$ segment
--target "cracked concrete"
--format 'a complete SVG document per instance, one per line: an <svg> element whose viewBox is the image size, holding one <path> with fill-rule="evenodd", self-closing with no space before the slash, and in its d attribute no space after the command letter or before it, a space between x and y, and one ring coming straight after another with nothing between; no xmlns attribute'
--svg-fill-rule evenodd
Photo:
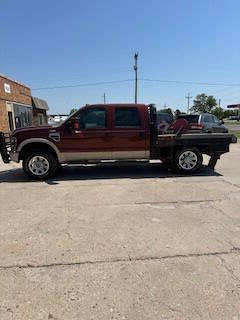
<svg viewBox="0 0 240 320"><path fill-rule="evenodd" d="M232 152L223 156L218 165L214 175L205 167L198 175L187 177L173 176L157 163L148 164L111 165L84 167L66 167L56 179L46 182L33 182L26 179L17 165L0 166L0 213L1 217L0 232L0 320L51 319L65 320L72 319L181 319L238 319L240 315L240 219L239 215L240 199L240 170L239 166L240 144L231 147Z"/></svg>
<svg viewBox="0 0 240 320"><path fill-rule="evenodd" d="M0 270L3 269L16 269L21 268L19 269L32 268L49 268L59 266L74 266L90 264L97 264L118 263L134 261L135 262L140 261L163 260L167 259L184 258L200 257L209 256L221 256L240 253L240 248L233 247L230 251L215 252L199 253L179 254L171 256L172 255L166 256L159 256L161 257L153 256L132 257L128 256L127 258L118 258L103 260L94 260L90 261L86 260L87 261L77 262L63 263L61 262L49 264L37 264L35 265L31 264L19 265L21 264L0 266Z"/></svg>

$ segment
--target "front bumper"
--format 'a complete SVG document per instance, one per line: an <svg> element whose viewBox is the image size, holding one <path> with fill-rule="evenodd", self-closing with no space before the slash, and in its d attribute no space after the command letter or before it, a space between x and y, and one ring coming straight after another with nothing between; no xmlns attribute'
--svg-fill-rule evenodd
<svg viewBox="0 0 240 320"><path fill-rule="evenodd" d="M15 152L16 144L16 139L15 139L8 133L6 133L0 132L0 154L4 163L9 163L10 161L19 162L19 152Z"/></svg>
<svg viewBox="0 0 240 320"><path fill-rule="evenodd" d="M7 145L6 138L5 134L2 132L0 132L0 152L2 159L4 163L8 163L10 162L9 157L8 149Z"/></svg>

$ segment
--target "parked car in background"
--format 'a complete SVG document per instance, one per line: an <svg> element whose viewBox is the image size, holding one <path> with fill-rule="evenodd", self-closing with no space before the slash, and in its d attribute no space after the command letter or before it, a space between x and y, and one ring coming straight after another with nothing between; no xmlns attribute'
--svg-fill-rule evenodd
<svg viewBox="0 0 240 320"><path fill-rule="evenodd" d="M161 122L165 121L166 122L170 124L173 122L173 116L168 113L159 113L158 111L157 116L157 121L158 123Z"/></svg>
<svg viewBox="0 0 240 320"><path fill-rule="evenodd" d="M215 116L211 114L207 113L203 113L199 115L195 114L182 114L177 117L177 119L184 119L188 121L189 125L189 130L200 131L207 133L226 133L228 132L228 128L227 128L223 125L224 121L220 120Z"/></svg>
<svg viewBox="0 0 240 320"><path fill-rule="evenodd" d="M231 115L233 116L229 116L228 120L235 120L240 121L240 116L238 115Z"/></svg>

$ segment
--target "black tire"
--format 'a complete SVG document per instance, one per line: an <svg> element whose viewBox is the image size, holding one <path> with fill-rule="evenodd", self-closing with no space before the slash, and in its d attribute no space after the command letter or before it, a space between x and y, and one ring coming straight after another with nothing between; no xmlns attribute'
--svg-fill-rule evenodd
<svg viewBox="0 0 240 320"><path fill-rule="evenodd" d="M50 151L46 151L42 149L35 149L30 152L24 157L22 166L24 171L27 176L36 180L44 180L51 177L56 173L58 166L58 162L55 156ZM36 161L34 161L34 158L36 158ZM37 167L37 166L42 166L38 168ZM41 170L43 172L40 174Z"/></svg>
<svg viewBox="0 0 240 320"><path fill-rule="evenodd" d="M201 167L203 160L202 154L201 153L197 148L191 147L189 148L184 148L177 150L177 151L174 156L174 162L173 160L174 169L179 172L182 173L191 173L195 172Z"/></svg>

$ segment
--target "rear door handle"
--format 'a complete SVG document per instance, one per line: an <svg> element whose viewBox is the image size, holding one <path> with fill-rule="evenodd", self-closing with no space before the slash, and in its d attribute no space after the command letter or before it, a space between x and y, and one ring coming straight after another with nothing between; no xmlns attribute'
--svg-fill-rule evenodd
<svg viewBox="0 0 240 320"><path fill-rule="evenodd" d="M145 132L139 132L139 137L142 139L146 138L145 137Z"/></svg>

